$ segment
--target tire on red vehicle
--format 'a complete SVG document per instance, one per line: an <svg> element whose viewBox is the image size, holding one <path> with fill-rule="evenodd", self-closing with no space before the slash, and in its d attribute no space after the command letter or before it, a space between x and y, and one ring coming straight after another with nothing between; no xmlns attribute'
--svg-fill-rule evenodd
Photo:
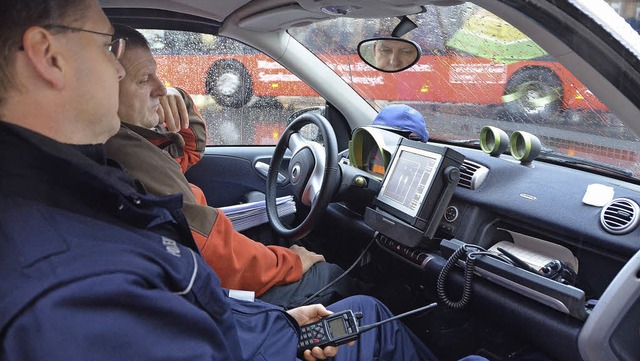
<svg viewBox="0 0 640 361"><path fill-rule="evenodd" d="M247 104L253 95L252 80L249 72L245 66L239 61L232 59L226 59L214 63L209 70L205 82L206 92L214 97L215 101L220 105L228 107L239 108Z"/></svg>
<svg viewBox="0 0 640 361"><path fill-rule="evenodd" d="M561 110L562 102L564 91L561 80L553 70L543 67L524 67L514 73L508 81L502 99L504 107L507 112L507 117L516 120L526 122L540 123L549 121L557 116Z"/></svg>

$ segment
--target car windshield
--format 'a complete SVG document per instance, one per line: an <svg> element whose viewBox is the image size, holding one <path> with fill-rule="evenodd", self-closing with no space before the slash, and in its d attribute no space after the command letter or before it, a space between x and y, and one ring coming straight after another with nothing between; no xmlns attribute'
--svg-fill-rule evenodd
<svg viewBox="0 0 640 361"><path fill-rule="evenodd" d="M540 139L543 145L542 156L552 160L584 165L595 170L615 172L640 180L640 144L638 135L628 128L590 91L564 67L532 40L506 21L478 6L466 3L458 6L425 6L425 12L408 17L418 26L401 37L415 42L421 47L421 57L417 63L405 71L394 73L380 72L366 65L357 54L358 42L373 37L389 37L400 20L396 17L384 19L360 19L340 18L303 27L290 29L289 33L329 65L377 110L390 103L404 103L420 111L425 117L431 140L448 143L475 144L482 128L489 125L501 128L509 134L516 130L532 133ZM631 12L629 23L634 27L637 10ZM627 11L618 5L617 12Z"/></svg>

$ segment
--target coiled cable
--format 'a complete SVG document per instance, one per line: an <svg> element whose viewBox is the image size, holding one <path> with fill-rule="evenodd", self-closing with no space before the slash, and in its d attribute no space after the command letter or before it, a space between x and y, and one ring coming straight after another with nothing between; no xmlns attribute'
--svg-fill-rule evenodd
<svg viewBox="0 0 640 361"><path fill-rule="evenodd" d="M452 309L459 309L465 307L468 303L471 297L472 291L472 287L473 271L477 254L486 252L485 250L477 246L463 245L451 256L439 274L436 286L438 299L443 304ZM452 301L447 295L445 289L446 280L449 273L456 264L465 254L466 256L463 281L463 291L460 300L456 301Z"/></svg>

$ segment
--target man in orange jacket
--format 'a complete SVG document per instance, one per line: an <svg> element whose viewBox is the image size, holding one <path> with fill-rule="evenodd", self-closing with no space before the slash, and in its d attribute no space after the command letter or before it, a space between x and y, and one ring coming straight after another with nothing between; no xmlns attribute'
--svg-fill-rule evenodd
<svg viewBox="0 0 640 361"><path fill-rule="evenodd" d="M120 105L118 113L122 122L119 132L106 143L107 155L123 165L132 176L140 181L150 193L161 195L183 193L183 209L194 237L206 261L216 271L224 288L253 291L261 299L287 308L296 306L342 273L340 267L326 262L323 256L296 245L287 248L278 246L266 246L249 238L234 230L230 221L220 210L207 206L201 190L187 181L183 173L192 165L200 160L204 152L206 140L205 124L189 95L179 89L169 88L169 93L156 75L156 64L144 36L134 29L114 24L117 35L127 38L127 51L120 61L127 72L120 84ZM341 281L326 292L326 296L313 302L327 303L354 293L349 291L349 281Z"/></svg>

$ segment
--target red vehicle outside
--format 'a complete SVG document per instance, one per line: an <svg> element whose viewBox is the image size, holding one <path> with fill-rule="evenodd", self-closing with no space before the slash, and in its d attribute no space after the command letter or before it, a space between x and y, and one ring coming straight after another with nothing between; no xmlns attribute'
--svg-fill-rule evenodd
<svg viewBox="0 0 640 361"><path fill-rule="evenodd" d="M329 44L335 48L335 42L314 38L316 33L326 36L326 28L311 34L293 34L300 39L349 83L364 97L373 101L493 106L502 106L509 117L524 121L546 121L553 117L584 113L596 113L608 110L590 91L559 63L554 61L529 39L492 14L480 12L474 13L452 31L446 43L433 44L425 43L430 33L445 32L443 27L433 27L434 19L440 14L426 14L421 33L414 34L413 38L422 41L423 56L412 68L399 73L383 73L368 67L354 52L356 46L346 45L354 39L332 39L344 43L340 54L324 52L322 48L314 49L313 44ZM190 93L212 95L218 105L235 108L243 107L254 97L318 97L317 93L274 60L250 47L224 38L204 34L177 32L165 32L154 41L161 45L154 48L159 74L168 85L178 84ZM501 50L514 48L509 55L514 59L492 59L490 54L474 54L474 42L491 41ZM177 54L172 49L183 49L185 44L193 44L193 50ZM372 24L354 24L362 28Z"/></svg>
<svg viewBox="0 0 640 361"><path fill-rule="evenodd" d="M191 94L208 94L213 96L220 105L235 107L241 107L248 103L252 96L263 97L288 96L318 96L318 94L279 64L264 54L251 54L182 55L155 55L158 66L159 76L169 84L178 84Z"/></svg>
<svg viewBox="0 0 640 361"><path fill-rule="evenodd" d="M528 117L547 117L558 111L571 110L594 111L606 111L607 109L590 91L559 63L550 61L527 60L503 64L485 58L457 55L423 55L417 64L401 73L391 74L372 70L355 55L348 60L340 59L345 56L324 56L336 65L338 71L349 62L353 64L349 72L343 72L345 78L357 90L367 98L378 100L410 102L425 102L484 105L502 105L515 116Z"/></svg>
<svg viewBox="0 0 640 361"><path fill-rule="evenodd" d="M504 95L509 93L506 89L512 89L528 82L540 83L544 87L553 88L562 100L563 108L593 110L606 110L605 106L561 65L555 62L527 60L509 64L500 64L487 59L473 57L424 55L416 65L402 73L394 74L381 73L370 68L355 55L326 56L334 65L334 69L339 73L361 93L375 100L488 104L502 104ZM168 83L179 84L192 94L209 94L232 98L223 105L239 107L247 103L251 94L259 97L278 96L318 96L318 94L279 64L263 54L219 55L156 55L159 74ZM230 82L229 90L225 92L214 88L216 77L220 83ZM396 87L397 82L404 85Z"/></svg>
<svg viewBox="0 0 640 361"><path fill-rule="evenodd" d="M603 111L607 108L596 99L594 95L561 65L551 61L527 60L506 64L501 64L486 58L458 55L424 55L418 63L406 71L395 74L382 73L370 68L355 55L324 55L336 71L360 93L370 99L386 101L454 103L486 105L503 105L516 115L529 116L548 116L555 111L568 109L590 111ZM293 96L318 96L316 92L275 61L261 53L243 54L210 54L156 55L159 74L168 84L179 84L192 94L208 94L213 96L219 104L232 107L243 107L254 95L258 97ZM506 98L515 92L528 99L528 106L522 107L523 102L511 107Z"/></svg>

